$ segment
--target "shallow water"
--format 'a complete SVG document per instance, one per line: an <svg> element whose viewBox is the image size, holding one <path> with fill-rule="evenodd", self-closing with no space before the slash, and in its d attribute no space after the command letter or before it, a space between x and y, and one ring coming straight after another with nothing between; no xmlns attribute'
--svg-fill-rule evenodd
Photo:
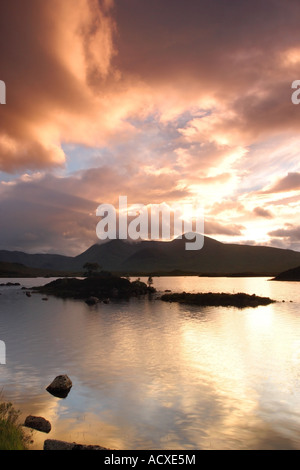
<svg viewBox="0 0 300 470"><path fill-rule="evenodd" d="M22 419L31 413L50 420L53 427L49 435L33 432L33 449L41 449L46 438L60 439L85 444L96 444L116 449L300 449L300 284L296 282L272 282L265 278L232 278L162 277L154 279L154 286L159 290L185 291L244 292L271 297L279 302L266 306L246 309L187 306L145 298L88 307L84 302L51 298L46 302L40 294L34 294L29 299L19 287L0 287L0 338L6 344L6 365L0 365L0 386L4 400L12 401L21 412ZM66 372L74 384L67 399L57 399L44 390L55 376ZM27 287L47 283L49 279L2 280L0 282L18 282Z"/></svg>

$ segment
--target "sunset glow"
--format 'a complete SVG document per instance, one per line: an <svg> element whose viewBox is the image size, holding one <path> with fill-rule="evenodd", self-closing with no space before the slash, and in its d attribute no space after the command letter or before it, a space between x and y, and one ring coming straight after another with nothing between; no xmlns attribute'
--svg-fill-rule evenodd
<svg viewBox="0 0 300 470"><path fill-rule="evenodd" d="M0 249L53 252L75 255L96 242L97 208L100 203L115 204L121 194L126 194L130 204L179 204L196 199L205 209L205 234L217 240L232 243L260 244L300 250L300 226L297 214L300 200L299 132L300 108L291 102L292 82L300 78L300 42L299 23L300 5L296 2L256 1L210 2L206 0L197 1L77 0L75 10L73 0L51 0L51 4L38 0L13 0L0 5L0 79L6 83L7 103L0 106L0 168L1 222Z"/></svg>

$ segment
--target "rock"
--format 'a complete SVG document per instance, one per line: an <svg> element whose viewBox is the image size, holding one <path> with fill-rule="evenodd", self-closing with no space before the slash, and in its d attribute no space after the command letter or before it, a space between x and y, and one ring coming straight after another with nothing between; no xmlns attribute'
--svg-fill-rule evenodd
<svg viewBox="0 0 300 470"><path fill-rule="evenodd" d="M44 418L42 417L31 416L31 415L26 418L24 425L26 427L46 433L49 433L51 430L51 423Z"/></svg>
<svg viewBox="0 0 300 470"><path fill-rule="evenodd" d="M46 450L99 450L110 450L103 447L95 445L84 445L62 441L56 440L46 439L48 440L45 440L43 449Z"/></svg>
<svg viewBox="0 0 300 470"><path fill-rule="evenodd" d="M94 305L98 303L99 301L100 300L96 297L91 296L91 298L90 296L87 300L86 298L86 302L85 300L86 304L90 305Z"/></svg>
<svg viewBox="0 0 300 470"><path fill-rule="evenodd" d="M117 288L113 288L110 292L110 296L113 298L117 298L119 295L119 290Z"/></svg>
<svg viewBox="0 0 300 470"><path fill-rule="evenodd" d="M66 398L69 393L69 392L72 387L72 382L68 376L66 375L58 375L46 389L48 392L57 397L62 398Z"/></svg>

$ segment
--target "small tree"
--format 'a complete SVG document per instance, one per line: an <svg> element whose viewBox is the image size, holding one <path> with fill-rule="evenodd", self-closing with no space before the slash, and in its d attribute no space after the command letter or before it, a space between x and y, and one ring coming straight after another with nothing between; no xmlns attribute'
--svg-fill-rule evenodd
<svg viewBox="0 0 300 470"><path fill-rule="evenodd" d="M86 262L83 267L83 268L87 270L87 274L89 277L93 275L94 273L100 269L100 265L98 263L94 263Z"/></svg>

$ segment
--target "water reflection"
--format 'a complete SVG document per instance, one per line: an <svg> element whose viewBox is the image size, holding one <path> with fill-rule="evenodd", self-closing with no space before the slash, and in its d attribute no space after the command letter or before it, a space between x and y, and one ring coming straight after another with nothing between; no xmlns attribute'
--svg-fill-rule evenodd
<svg viewBox="0 0 300 470"><path fill-rule="evenodd" d="M298 291L291 285L269 282L265 279L155 278L155 286L163 291L172 285L172 290L244 292L290 300L294 302L278 303L263 307L240 310L233 308L204 308L137 299L132 301L98 305L92 308L80 302L50 298L48 302L42 302L39 294L26 299L20 289L1 289L0 339L5 341L7 348L7 366L0 366L0 385L6 397L20 407L23 415L36 414L49 419L52 424L51 438L105 446L116 449L227 449L300 448L299 442L300 416L297 410L300 396L299 371L300 318L298 314ZM51 396L44 390L55 376L66 372L73 381L72 391L64 401ZM45 437L34 432L34 448L41 448Z"/></svg>

